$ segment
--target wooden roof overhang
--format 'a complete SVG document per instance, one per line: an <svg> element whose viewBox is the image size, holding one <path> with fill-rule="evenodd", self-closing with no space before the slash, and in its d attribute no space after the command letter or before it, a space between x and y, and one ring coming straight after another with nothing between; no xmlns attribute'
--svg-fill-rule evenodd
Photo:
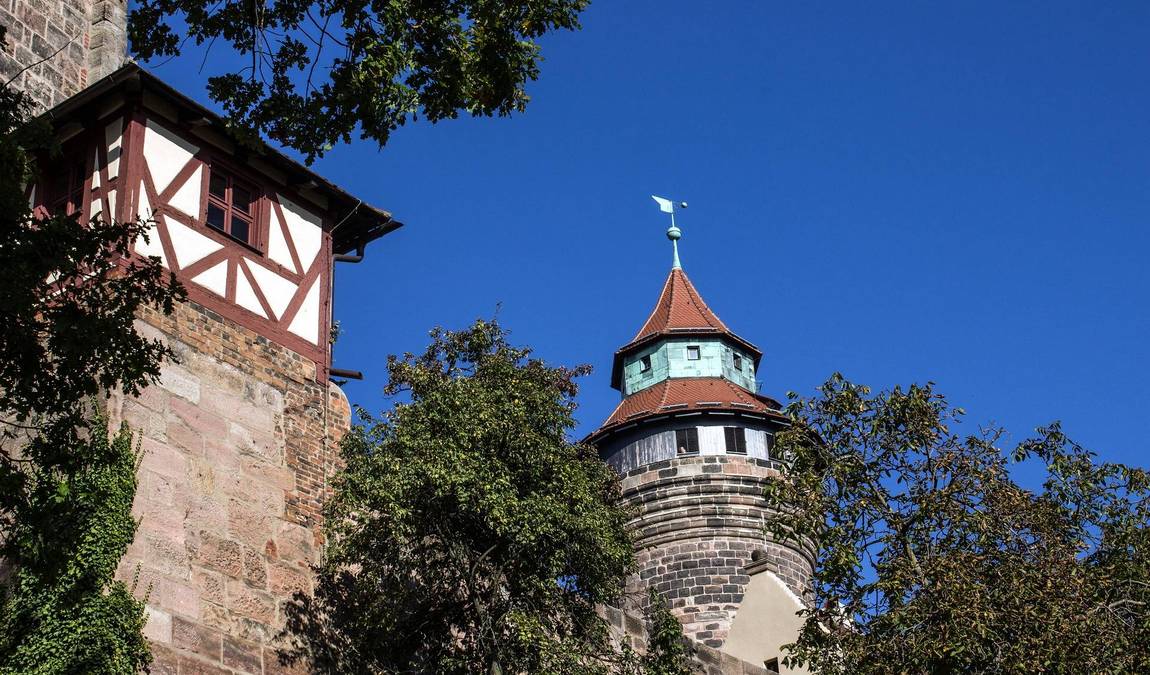
<svg viewBox="0 0 1150 675"><path fill-rule="evenodd" d="M222 117L186 96L136 64L128 63L40 116L53 125L62 140L94 126L98 120L131 103L175 119L181 131L230 154L284 185L329 216L325 225L332 237L333 254L342 254L361 249L369 243L403 226L388 212L365 203L302 164L290 158L258 138L239 137Z"/></svg>

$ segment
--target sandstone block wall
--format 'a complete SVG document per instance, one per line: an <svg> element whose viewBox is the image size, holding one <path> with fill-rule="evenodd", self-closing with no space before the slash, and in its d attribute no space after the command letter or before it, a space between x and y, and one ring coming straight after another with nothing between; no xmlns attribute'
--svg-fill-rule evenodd
<svg viewBox="0 0 1150 675"><path fill-rule="evenodd" d="M127 421L142 437L143 457L135 509L141 523L134 543L120 566L120 575L127 580L139 573L139 596L149 589L147 636L153 641L154 673L270 674L280 672L274 637L283 625L282 603L298 590L311 590L310 564L317 561L321 546L321 508L336 458L338 440L349 426L349 407L338 387L317 381L314 363L194 303L186 302L170 317L145 313L140 330L163 338L176 349L180 363L165 365L161 385L148 388L136 399L114 398L109 405L115 419Z"/></svg>
<svg viewBox="0 0 1150 675"><path fill-rule="evenodd" d="M745 568L755 558L767 557L774 572L801 598L809 582L811 566L810 552L770 540L763 529L772 512L764 506L762 491L765 477L778 474L780 467L772 461L726 455L688 457L654 463L623 475L623 498L639 508L638 516L631 525L635 534L638 574L628 589L638 598L649 586L663 595L684 626L685 634L711 648L723 646L750 579Z"/></svg>
<svg viewBox="0 0 1150 675"><path fill-rule="evenodd" d="M27 92L40 110L50 108L121 66L126 59L126 0L0 0L0 24L7 28L7 45L0 52L0 76L6 81L15 77L13 84Z"/></svg>

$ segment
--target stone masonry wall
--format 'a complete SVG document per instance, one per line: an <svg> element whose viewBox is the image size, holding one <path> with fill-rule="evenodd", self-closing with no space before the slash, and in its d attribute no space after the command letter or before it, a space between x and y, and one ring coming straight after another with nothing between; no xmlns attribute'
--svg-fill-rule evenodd
<svg viewBox="0 0 1150 675"><path fill-rule="evenodd" d="M643 597L644 588L653 588L666 598L688 636L714 649L723 645L750 579L745 569L753 557L769 559L772 568L800 598L809 582L811 564L809 553L769 540L763 527L773 513L764 506L762 491L765 477L779 474L774 462L730 455L689 457L655 463L623 475L623 497L640 511L632 526L636 538L637 578L632 579L629 590L632 597Z"/></svg>
<svg viewBox="0 0 1150 675"><path fill-rule="evenodd" d="M693 672L699 675L777 675L776 671L769 670L762 665L749 663L724 653L717 649L690 639L685 636L682 638L687 646ZM647 627L643 619L630 612L609 606L600 608L601 614L609 623L612 636L618 644L625 644L640 654L645 654L648 637Z"/></svg>
<svg viewBox="0 0 1150 675"><path fill-rule="evenodd" d="M124 63L126 56L126 0L0 0L0 24L7 28L7 44L0 52L0 76L6 81L15 77L14 85L28 93L39 110L47 109L114 71Z"/></svg>
<svg viewBox="0 0 1150 675"><path fill-rule="evenodd" d="M121 578L139 577L138 595L149 591L146 633L153 643L153 674L271 674L283 671L277 660L274 638L283 625L282 602L298 590L311 591L310 564L318 560L321 544L321 508L337 453L336 444L349 425L349 406L339 388L315 380L316 364L194 303L185 302L169 317L147 312L139 326L144 333L161 337L176 349L180 363L164 365L162 382L133 399L115 398L108 403L114 419L125 420L142 435L143 455L135 511L141 522L134 543L120 565Z"/></svg>

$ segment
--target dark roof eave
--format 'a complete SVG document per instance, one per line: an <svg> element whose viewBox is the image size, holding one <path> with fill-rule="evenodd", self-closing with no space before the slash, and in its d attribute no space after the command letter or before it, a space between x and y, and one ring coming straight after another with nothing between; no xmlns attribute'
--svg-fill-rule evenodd
<svg viewBox="0 0 1150 675"><path fill-rule="evenodd" d="M261 158L278 166L290 175L302 177L305 182L313 182L318 190L326 194L333 204L330 210L336 217L337 229L343 230L342 237L333 232L333 248L335 253L345 253L395 230L403 225L388 212L365 203L307 167L261 141L257 150ZM41 117L57 125L66 122L91 102L112 91L122 88L137 91L147 88L154 90L179 107L223 130L227 130L227 124L219 115L193 100L134 63L128 63L44 113Z"/></svg>
<svg viewBox="0 0 1150 675"><path fill-rule="evenodd" d="M711 412L733 413L737 415L751 418L790 423L790 419L780 411L773 411L750 410L728 405L701 408L678 409L673 411L661 411L657 410L620 421L608 426L602 426L582 439L580 443L587 445L594 445L599 441L612 434L623 429L664 419L678 417L704 415Z"/></svg>

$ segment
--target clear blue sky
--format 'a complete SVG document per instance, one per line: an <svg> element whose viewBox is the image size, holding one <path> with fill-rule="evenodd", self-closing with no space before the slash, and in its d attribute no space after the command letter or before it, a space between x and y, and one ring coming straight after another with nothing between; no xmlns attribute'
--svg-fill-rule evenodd
<svg viewBox="0 0 1150 675"><path fill-rule="evenodd" d="M336 366L365 371L368 380L345 387L353 401L376 411L389 404L381 394L386 354L423 349L431 326L460 327L496 311L517 342L531 344L547 361L596 367L582 383L579 434L593 430L619 401L608 383L612 352L631 338L653 305L671 263L665 219L648 196L653 193L691 202L681 219L683 267L720 318L766 353L759 374L764 392L780 398L790 389L807 395L834 370L876 387L931 379L977 421L999 421L1020 441L1037 425L1060 418L1071 436L1110 459L1147 465L1143 441L1150 412L1150 2L722 2L597 0L584 15L582 31L546 38L541 80L529 88L534 101L524 116L408 126L382 152L366 141L338 148L315 166L321 173L408 224L371 246L364 264L338 266L335 310L345 332L337 346ZM205 100L197 56L188 56L154 71L199 100Z"/></svg>

